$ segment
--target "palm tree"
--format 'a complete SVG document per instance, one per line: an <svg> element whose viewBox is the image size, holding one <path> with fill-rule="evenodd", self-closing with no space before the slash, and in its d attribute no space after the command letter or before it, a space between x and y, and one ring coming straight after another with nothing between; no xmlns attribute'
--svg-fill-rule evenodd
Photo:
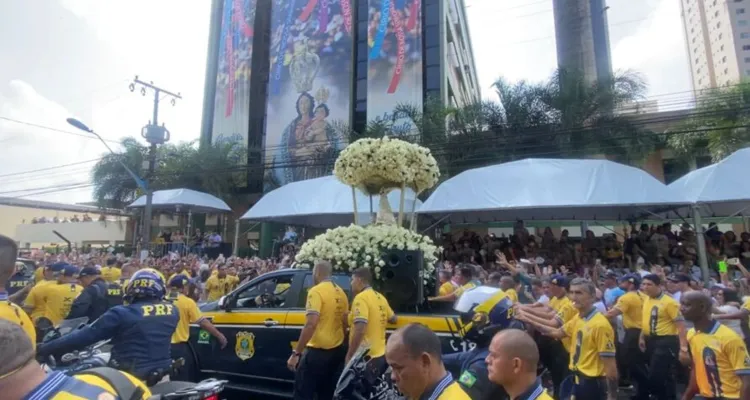
<svg viewBox="0 0 750 400"><path fill-rule="evenodd" d="M677 157L685 161L693 160L698 156L708 153L714 161L719 161L733 152L750 144L750 83L743 83L736 85L712 90L699 98L697 106L690 119L676 129L677 133L670 135L667 139L667 145Z"/></svg>
<svg viewBox="0 0 750 400"><path fill-rule="evenodd" d="M96 202L100 207L122 208L133 201L140 194L136 183L121 163L126 165L137 174L142 176L141 168L148 155L148 148L132 137L121 140L123 152L115 154L111 153L106 154L93 168L91 174L91 180L94 186L93 194Z"/></svg>
<svg viewBox="0 0 750 400"><path fill-rule="evenodd" d="M637 161L653 151L658 142L658 137L642 129L625 115L617 112L624 106L634 104L645 98L647 86L641 75L632 71L616 73L610 81L588 83L580 72L559 69L546 83L531 84L523 81L512 85L500 78L494 85L506 113L507 128L523 136L535 136L544 143L555 142L560 156L580 157L592 154L606 154L628 162Z"/></svg>
<svg viewBox="0 0 750 400"><path fill-rule="evenodd" d="M247 185L247 150L242 142L221 142L199 147L196 142L163 145L158 149L156 173L150 179L150 185L153 190L176 188L187 188L212 194L226 201L231 207L239 212L247 205L246 196L240 190ZM148 148L133 138L122 139L123 152L119 154L108 154L93 167L92 178L96 202L101 206L116 206L123 207L133 201L140 193L135 183L122 166L120 160L139 175L145 176L141 166L147 158Z"/></svg>

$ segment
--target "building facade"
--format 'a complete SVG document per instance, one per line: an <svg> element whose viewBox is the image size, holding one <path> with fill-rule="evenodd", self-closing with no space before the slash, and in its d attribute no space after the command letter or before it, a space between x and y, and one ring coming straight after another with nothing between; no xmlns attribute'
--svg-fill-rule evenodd
<svg viewBox="0 0 750 400"><path fill-rule="evenodd" d="M687 51L689 57L693 88L698 91L735 84L750 76L750 0L680 0Z"/></svg>
<svg viewBox="0 0 750 400"><path fill-rule="evenodd" d="M608 7L605 0L554 0L553 4L558 64L559 68L582 73L588 82L609 80L612 76L612 67L607 16Z"/></svg>
<svg viewBox="0 0 750 400"><path fill-rule="evenodd" d="M202 131L202 143L230 140L246 142L249 152L248 194L292 182L330 174L336 157L352 137L364 133L371 124L386 124L392 136L413 136L418 131L399 105L420 109L430 100L458 107L481 100L463 0L213 0Z"/></svg>

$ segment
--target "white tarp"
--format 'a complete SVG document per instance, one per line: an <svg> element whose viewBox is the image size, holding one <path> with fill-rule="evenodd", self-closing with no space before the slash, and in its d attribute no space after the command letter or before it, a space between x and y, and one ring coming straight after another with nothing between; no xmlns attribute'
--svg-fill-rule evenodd
<svg viewBox="0 0 750 400"><path fill-rule="evenodd" d="M232 212L231 208L222 200L210 194L188 189L170 189L168 190L161 190L153 192L153 209L159 210L180 211L198 213L227 212ZM141 196L127 207L130 208L141 208L146 206L146 196Z"/></svg>
<svg viewBox="0 0 750 400"><path fill-rule="evenodd" d="M684 198L690 203L701 205L701 214L705 217L726 217L741 214L747 214L750 209L750 181L744 175L744 171L750 163L750 148L746 148L737 151L719 162L691 172L669 185L674 192Z"/></svg>
<svg viewBox="0 0 750 400"><path fill-rule="evenodd" d="M351 224L354 220L354 211L351 187L341 182L334 176L317 178L289 183L266 194L240 218L253 221L265 221L313 227L333 227ZM361 225L370 221L370 197L356 189L357 209ZM398 214L401 190L392 190L387 197L394 215ZM415 200L415 193L407 188L404 205L405 215L410 213ZM379 196L372 196L372 203L373 211L377 212L379 208ZM418 210L422 202L417 200L416 206Z"/></svg>
<svg viewBox="0 0 750 400"><path fill-rule="evenodd" d="M646 215L650 212L667 209L688 203L679 198L665 185L643 170L606 160L542 159L526 159L465 171L442 183L420 208L419 214L425 214L454 223L477 223L497 221L526 220L621 220Z"/></svg>

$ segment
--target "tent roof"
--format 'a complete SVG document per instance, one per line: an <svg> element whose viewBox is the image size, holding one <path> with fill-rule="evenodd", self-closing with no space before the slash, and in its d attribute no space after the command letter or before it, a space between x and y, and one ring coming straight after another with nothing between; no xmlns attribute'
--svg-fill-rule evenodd
<svg viewBox="0 0 750 400"><path fill-rule="evenodd" d="M473 223L517 220L623 220L686 203L665 185L643 170L607 160L547 159L526 159L465 171L442 183L420 208L419 212L454 223Z"/></svg>
<svg viewBox="0 0 750 400"><path fill-rule="evenodd" d="M189 211L202 213L225 212L232 212L231 208L222 200L210 194L182 188L180 189L159 190L154 192L152 201L153 209L157 210L174 211L177 207L182 211ZM146 206L146 196L141 196L128 206L128 208L141 208Z"/></svg>
<svg viewBox="0 0 750 400"><path fill-rule="evenodd" d="M240 218L255 221L266 221L314 227L331 227L347 225L353 222L353 215L354 211L351 187L341 182L334 175L289 183L266 194ZM356 189L357 203L357 210L360 215L360 220L367 220L370 209L370 197ZM400 190L394 190L388 194L389 202L394 213L398 213L400 198ZM408 189L405 198L405 211L410 213L414 201L415 193ZM372 203L373 211L377 212L379 205L379 196L372 196ZM418 208L422 202L416 200Z"/></svg>
<svg viewBox="0 0 750 400"><path fill-rule="evenodd" d="M750 148L745 148L737 151L719 162L696 170L689 173L669 185L673 191L691 203L698 203L706 210L701 212L707 216L712 215L723 217L730 216L740 212L750 206L750 181L744 176L743 171L750 163Z"/></svg>

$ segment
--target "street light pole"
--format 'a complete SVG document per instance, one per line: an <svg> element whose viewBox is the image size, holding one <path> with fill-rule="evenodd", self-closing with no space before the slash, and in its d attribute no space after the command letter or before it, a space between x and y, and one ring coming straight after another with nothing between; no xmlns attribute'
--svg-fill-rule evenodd
<svg viewBox="0 0 750 400"><path fill-rule="evenodd" d="M89 133L93 135L100 140L111 154L116 156L117 155L106 142L101 136L92 129L82 122L74 118L67 118L66 121L72 126L85 132ZM141 178L133 171L123 162L122 157L118 157L117 160L120 164L133 179L136 183L137 187L144 191L144 192L148 192L148 187L146 182Z"/></svg>
<svg viewBox="0 0 750 400"><path fill-rule="evenodd" d="M146 96L146 89L150 89L154 91L153 109L153 118L143 129L141 135L150 145L148 159L147 183L153 179L156 163L157 149L157 145L162 144L169 141L170 135L164 124L158 126L158 114L161 94L171 97L171 104L174 105L176 99L182 99L180 93L174 93L153 84L153 82L145 82L140 80L137 75L129 87L131 91L135 91L136 86L141 86L141 94ZM148 184L145 191L146 199L146 203L143 214L141 238L141 251L143 259L143 251L146 250L151 237L151 229L153 201L153 191Z"/></svg>

